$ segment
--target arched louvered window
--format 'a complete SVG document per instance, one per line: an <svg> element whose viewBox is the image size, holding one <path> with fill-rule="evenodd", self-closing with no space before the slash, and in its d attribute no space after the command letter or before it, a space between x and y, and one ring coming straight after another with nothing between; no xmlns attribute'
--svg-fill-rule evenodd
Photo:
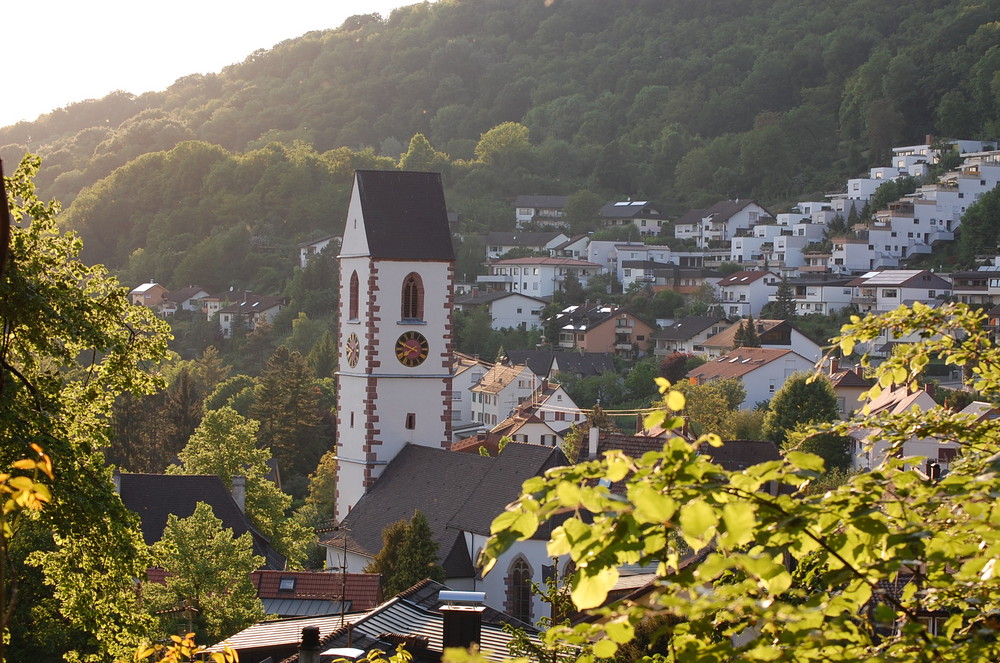
<svg viewBox="0 0 1000 663"><path fill-rule="evenodd" d="M349 289L349 319L354 320L358 319L359 313L359 280L357 272L355 271L351 273Z"/></svg>
<svg viewBox="0 0 1000 663"><path fill-rule="evenodd" d="M528 624L532 624L532 595L531 586L532 572L530 567L524 558L518 557L510 567L507 579L507 611L514 617Z"/></svg>
<svg viewBox="0 0 1000 663"><path fill-rule="evenodd" d="M404 278L402 292L401 320L423 320L424 310L424 290L421 278L417 273L410 273Z"/></svg>

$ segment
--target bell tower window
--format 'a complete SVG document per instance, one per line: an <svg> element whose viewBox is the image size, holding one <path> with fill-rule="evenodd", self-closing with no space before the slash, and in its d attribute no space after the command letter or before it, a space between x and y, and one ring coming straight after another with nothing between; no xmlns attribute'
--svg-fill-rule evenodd
<svg viewBox="0 0 1000 663"><path fill-rule="evenodd" d="M348 318L351 320L357 320L359 313L359 280L357 272L353 271L350 278L349 295L349 313Z"/></svg>
<svg viewBox="0 0 1000 663"><path fill-rule="evenodd" d="M404 277L402 292L401 319L407 321L417 320L422 322L424 310L424 290L421 278L417 273L413 272Z"/></svg>

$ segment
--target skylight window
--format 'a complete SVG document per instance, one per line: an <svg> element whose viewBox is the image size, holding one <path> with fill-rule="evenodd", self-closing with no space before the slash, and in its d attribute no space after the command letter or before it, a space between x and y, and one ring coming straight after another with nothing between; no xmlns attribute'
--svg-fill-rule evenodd
<svg viewBox="0 0 1000 663"><path fill-rule="evenodd" d="M293 591L295 586L295 577L282 577L279 582L279 591Z"/></svg>

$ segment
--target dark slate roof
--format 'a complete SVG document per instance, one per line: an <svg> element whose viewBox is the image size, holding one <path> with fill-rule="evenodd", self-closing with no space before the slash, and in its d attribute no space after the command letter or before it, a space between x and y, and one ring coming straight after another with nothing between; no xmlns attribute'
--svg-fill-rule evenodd
<svg viewBox="0 0 1000 663"><path fill-rule="evenodd" d="M185 288L167 293L163 298L167 301L181 303L187 300L201 292L209 293L199 286L190 286Z"/></svg>
<svg viewBox="0 0 1000 663"><path fill-rule="evenodd" d="M636 219L665 219L666 217L660 213L655 204L647 201L621 201L606 203L600 210L600 216L604 218Z"/></svg>
<svg viewBox="0 0 1000 663"><path fill-rule="evenodd" d="M555 352L550 350L512 350L507 352L507 356L510 363L514 365L526 365L536 376L543 377L547 377L551 368Z"/></svg>
<svg viewBox="0 0 1000 663"><path fill-rule="evenodd" d="M616 371L612 355L605 353L557 352L553 359L558 366L560 372L564 372L583 377L595 376L608 372Z"/></svg>
<svg viewBox="0 0 1000 663"><path fill-rule="evenodd" d="M651 335L653 339L672 340L687 340L721 322L726 319L718 316L689 316L679 320L672 325L657 331Z"/></svg>
<svg viewBox="0 0 1000 663"><path fill-rule="evenodd" d="M434 581L425 580L389 600L351 624L350 628L342 627L321 637L321 651L349 647L369 651L373 649L392 652L401 643L412 657L413 663L440 663L443 640L442 602L438 600L439 592L450 588ZM508 644L512 636L501 627L507 623L524 630L535 643L538 630L492 608L486 607L481 613L481 630L480 639L481 653L487 660L500 662L508 659ZM281 663L296 663L299 659L298 654L293 654ZM218 645L209 650L216 650Z"/></svg>
<svg viewBox="0 0 1000 663"><path fill-rule="evenodd" d="M455 259L449 227L441 176L437 173L394 171L368 171L360 170L355 173L370 255L374 258L389 259L451 261Z"/></svg>
<svg viewBox="0 0 1000 663"><path fill-rule="evenodd" d="M712 461L728 471L733 472L741 471L753 465L765 462L781 459L781 455L774 443L770 441L744 440L729 440L719 447L713 447L705 443L699 446L699 452L710 457Z"/></svg>
<svg viewBox="0 0 1000 663"><path fill-rule="evenodd" d="M221 520L223 526L232 530L237 537L249 531L253 540L253 553L265 558L265 569L284 569L285 558L272 548L268 540L251 525L249 521L219 477L215 475L177 475L131 474L120 474L120 497L126 507L140 516L142 534L147 545L152 545L161 539L169 514L185 519L193 514L197 503L204 502L212 507L215 517Z"/></svg>
<svg viewBox="0 0 1000 663"><path fill-rule="evenodd" d="M343 524L351 533L352 543L372 556L382 548L382 531L388 525L412 517L415 510L419 510L427 519L448 577L468 577L474 573L469 555L454 548L463 545L460 529L488 535L491 521L519 496L523 480L541 473L550 467L567 463L560 450L536 445L510 443L498 457L487 457L407 444L387 466L382 474L346 517Z"/></svg>

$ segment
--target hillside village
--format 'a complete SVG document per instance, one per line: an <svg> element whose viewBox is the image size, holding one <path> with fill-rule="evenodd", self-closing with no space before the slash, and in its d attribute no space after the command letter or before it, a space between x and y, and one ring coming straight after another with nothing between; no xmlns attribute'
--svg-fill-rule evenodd
<svg viewBox="0 0 1000 663"><path fill-rule="evenodd" d="M561 226L560 196L522 196L515 207L519 222L551 228L488 236L485 274L471 284L454 281L447 214L440 183L433 174L358 172L344 236L328 236L300 246L301 267L322 251L338 251L340 273L337 414L337 526L320 535L328 569L367 588L364 571L382 551L382 531L419 511L427 518L443 571L443 585L428 581L371 610L372 598L350 598L340 589L340 603L308 594L275 610L293 622L261 623L233 637L250 657L292 652L304 628L318 628L324 647L340 646L352 628L372 646L394 644L377 633L381 611L401 609L415 592L425 618L404 617L404 631L438 649L449 636L447 591L495 612L476 627L479 638L505 619L529 628L548 609L529 587L560 571L566 560L549 560L542 538L516 544L490 576L481 577L475 563L494 517L518 496L522 480L576 459L597 458L610 448L636 455L661 447L668 431L645 428L637 415L634 430L613 432L596 425L599 402L576 402L560 381L609 373L617 362L682 354L701 358L682 378L694 386L737 380L744 395L736 408L749 411L774 398L790 377L820 368L835 391L839 416L850 417L870 383L858 367L843 365L796 327L795 317L836 312L881 313L915 301L934 306L953 299L989 308L1000 301L1000 263L987 256L979 270L946 274L909 267L908 262L954 240L966 208L1000 183L1000 153L993 144L958 141L962 166L852 226L847 236L830 236L837 219L859 217L882 181L925 175L941 154L930 144L895 148L894 166L875 168L826 202L800 202L793 213L773 215L754 201L724 201L667 223L653 203L625 201L601 208L607 225L631 224L639 237L656 239L667 229L692 246L683 250L639 241L603 241L566 235ZM223 339L270 323L285 303L280 297L233 291L214 295L194 286L174 293L150 281L131 290L131 300L168 316L185 309L207 317ZM544 321L541 313L568 284L610 274L625 289L672 290L684 296L710 287L715 303L707 315L649 321L615 305L589 301L569 306ZM452 314L479 307L487 309L495 328L557 329L538 349L512 351L494 361L455 351ZM736 439L719 449L703 446L701 451L731 471L782 457L774 442ZM867 405L873 413L934 408L932 392L888 389ZM927 474L947 472L958 446L915 437L904 445L904 453L925 458ZM850 440L850 467L862 471L879 463L884 445L870 446L869 430ZM649 568L625 569L613 596L640 589L652 578ZM272 606L314 575L284 571L278 580L286 594L259 595ZM420 229L409 242L391 239L401 217ZM256 533L270 573L282 572L283 562ZM866 350L887 357L903 339L882 338ZM787 319L760 317L778 302L794 307ZM980 419L992 416L991 406L974 402L967 412ZM229 507L235 531L254 531ZM228 506L229 497L212 484L216 500ZM531 252L533 256L504 258L511 251ZM386 320L378 311L401 308Z"/></svg>

